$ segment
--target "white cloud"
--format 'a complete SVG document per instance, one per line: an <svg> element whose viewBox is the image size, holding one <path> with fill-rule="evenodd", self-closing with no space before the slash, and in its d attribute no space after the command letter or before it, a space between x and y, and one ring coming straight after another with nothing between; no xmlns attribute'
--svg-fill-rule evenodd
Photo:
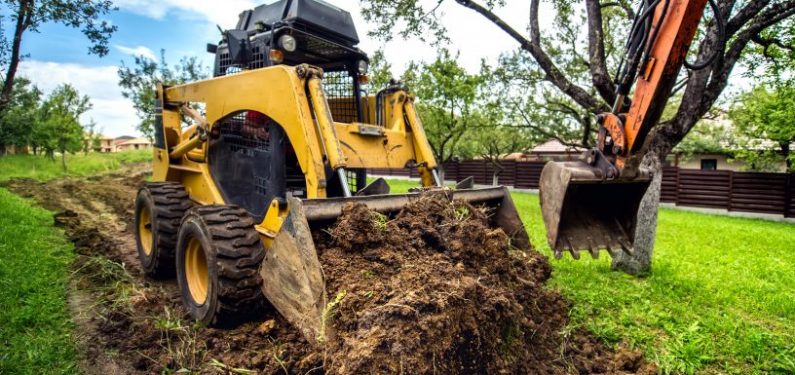
<svg viewBox="0 0 795 375"><path fill-rule="evenodd" d="M119 50L121 53L137 57L138 56L142 56L148 59L153 60L157 60L157 58L153 51L149 48L144 46L130 47L119 45L115 45L115 48Z"/></svg>
<svg viewBox="0 0 795 375"><path fill-rule="evenodd" d="M93 119L106 135L113 136L138 134L134 127L139 121L136 115L131 101L123 97L118 85L117 66L103 66L95 67L76 64L27 60L20 63L19 74L29 79L47 95L55 88L62 83L68 83L75 87L80 93L90 97L93 108L81 117L81 121L87 122Z"/></svg>
<svg viewBox="0 0 795 375"><path fill-rule="evenodd" d="M452 43L448 48L455 51L460 50L460 63L471 71L478 71L481 58L485 58L490 62L495 63L500 53L515 49L519 45L495 26L473 11L461 6L454 1L450 0L443 2L438 11ZM215 25L219 25L223 28L231 28L236 24L240 12L264 3L271 3L276 0L228 0L224 1L212 0L116 0L115 3L120 9L155 19L174 19L176 23L190 18L207 21L205 38L214 43L218 36ZM367 36L368 30L372 28L362 17L360 0L325 0L333 5L351 12L361 40L360 48L367 52L371 53L380 48L384 49L387 58L395 69L395 74L400 74L409 61L414 60L428 61L435 59L436 49L429 43L416 40L404 40L397 34L392 42L385 44ZM515 1L494 11L518 31L526 30L529 12L529 1ZM550 10L547 5L543 5L541 11L542 30L551 23ZM437 0L419 0L430 9L436 4Z"/></svg>
<svg viewBox="0 0 795 375"><path fill-rule="evenodd" d="M198 15L212 23L226 28L233 27L237 21L239 13L247 9L251 9L263 1L245 0L228 0L222 1L212 0L117 0L113 2L122 10L156 19L163 19L167 16L186 19Z"/></svg>

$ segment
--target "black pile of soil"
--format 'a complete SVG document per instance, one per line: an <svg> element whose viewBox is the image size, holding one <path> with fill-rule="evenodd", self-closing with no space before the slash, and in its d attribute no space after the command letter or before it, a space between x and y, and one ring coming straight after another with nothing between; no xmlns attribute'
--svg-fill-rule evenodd
<svg viewBox="0 0 795 375"><path fill-rule="evenodd" d="M533 250L524 251L511 248L508 235L491 225L487 209L449 200L442 194L429 194L407 205L391 220L360 205L349 204L335 225L315 238L333 306L333 333L327 343L325 371L336 374L404 373L427 374L438 373L505 374L654 372L638 353L615 353L580 333L564 335L570 305L558 294L543 286L552 273L547 258Z"/></svg>

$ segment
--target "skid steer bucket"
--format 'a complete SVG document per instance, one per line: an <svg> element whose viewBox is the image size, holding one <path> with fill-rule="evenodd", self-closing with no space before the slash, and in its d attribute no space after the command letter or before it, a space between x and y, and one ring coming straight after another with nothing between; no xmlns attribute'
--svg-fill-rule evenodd
<svg viewBox="0 0 795 375"><path fill-rule="evenodd" d="M634 243L635 229L638 209L642 198L651 182L648 172L641 171L636 178L628 179L617 178L610 180L604 178L601 170L581 161L547 163L542 172L539 185L542 214L547 230L547 238L556 258L561 258L563 251L569 250L575 259L579 259L579 251L586 250L596 259L600 249L605 249L613 256L617 250L631 253Z"/></svg>
<svg viewBox="0 0 795 375"><path fill-rule="evenodd" d="M395 212L424 193L409 193L409 194L358 196L347 198L337 198L302 200L292 198L288 199L289 211L281 230L267 250L260 271L263 281L263 292L273 306L311 342L317 344L322 343L329 333L323 316L328 302L322 268L317 255L311 232L330 224L341 215L343 207L349 202L362 203L371 209L388 215ZM493 226L501 228L509 237L513 247L527 250L531 249L529 238L508 191L505 187L458 190L439 190L438 194L446 194L448 199L465 201L475 205L485 205L493 208L491 219Z"/></svg>

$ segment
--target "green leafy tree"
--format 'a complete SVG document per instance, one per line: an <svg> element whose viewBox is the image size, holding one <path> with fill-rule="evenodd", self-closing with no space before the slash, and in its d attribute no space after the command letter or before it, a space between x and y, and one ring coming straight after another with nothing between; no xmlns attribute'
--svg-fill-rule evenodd
<svg viewBox="0 0 795 375"><path fill-rule="evenodd" d="M123 96L131 100L138 116L141 121L137 126L138 130L151 140L154 135L154 117L155 111L154 102L156 98L156 84L161 83L168 85L175 85L200 80L207 77L207 70L196 57L182 58L178 64L173 66L168 65L165 58L165 51L161 49L161 56L159 62L140 56L134 58L133 66L127 66L124 62L118 70L119 82Z"/></svg>
<svg viewBox="0 0 795 375"><path fill-rule="evenodd" d="M37 136L41 146L46 152L48 156L53 157L55 152L59 152L61 156L62 166L65 172L67 170L66 159L67 152L72 153L80 152L84 146L84 128L80 122L79 117L92 108L89 97L80 95L70 84L62 84L53 91L42 104L40 111L41 119L38 128Z"/></svg>
<svg viewBox="0 0 795 375"><path fill-rule="evenodd" d="M391 70L391 64L386 59L382 50L378 50L370 56L369 83L369 87L373 96L378 90L385 88L393 77Z"/></svg>
<svg viewBox="0 0 795 375"><path fill-rule="evenodd" d="M476 110L479 90L483 82L482 77L477 74L471 74L458 64L456 56L452 55L447 49L442 49L437 56L436 60L430 63L422 64L416 70L415 65L408 68L402 80L414 90L418 99L418 109L431 147L438 163L450 162L456 156L464 156L459 153L461 142L469 129L474 125L471 121L473 112Z"/></svg>
<svg viewBox="0 0 795 375"><path fill-rule="evenodd" d="M2 126L0 126L0 145L14 145L18 151L30 145L34 130L37 125L38 117L38 111L42 93L37 87L31 84L29 80L19 77L13 89L10 100L2 119ZM6 150L0 149L0 153L4 153Z"/></svg>
<svg viewBox="0 0 795 375"><path fill-rule="evenodd" d="M440 5L449 3L469 9L482 17L482 22L499 28L507 39L515 41L519 48L512 54L516 63L507 70L506 80L521 86L533 87L544 96L572 107L577 115L568 120L575 124L580 118L608 111L615 98L615 73L628 29L635 16L633 1L625 0L611 1L587 0L580 2L553 0L554 30L542 32L539 21L540 0L529 0L530 9L526 32L504 20L495 12L507 2L503 0L438 0L431 5L417 0L363 0L363 17L378 26L371 34L387 39L395 35L422 38L426 35L434 35L439 42L444 42L445 27L441 20ZM769 59L791 64L793 43L795 0L716 0L718 9L715 15L707 9L706 17L712 20L700 25L700 39L694 42L690 61L709 61L704 68L687 73L683 71L674 91L682 94L676 115L658 125L649 135L643 165L659 172L662 161L719 99L736 65L757 62L764 68L770 65ZM644 197L639 211L634 256L622 255L614 259L614 267L635 274L644 274L650 270L662 173L654 173L655 179ZM583 144L591 144L591 122L582 122ZM544 117L569 117L567 110L558 112L549 111ZM762 57L765 45L783 52ZM719 25L725 25L724 38L720 38ZM554 110L565 108L562 104L548 107Z"/></svg>
<svg viewBox="0 0 795 375"><path fill-rule="evenodd" d="M4 0L0 5L3 15L9 15L12 22L9 28L0 28L0 66L5 72L3 85L0 94L0 117L11 101L17 70L22 57L21 53L22 41L27 32L38 32L40 25L48 23L57 23L70 27L80 29L90 42L89 53L101 56L106 55L109 51L108 42L112 34L118 28L105 20L100 19L115 9L112 2L108 0ZM10 43L6 31L11 35ZM0 120L0 126L6 124Z"/></svg>
<svg viewBox="0 0 795 375"><path fill-rule="evenodd" d="M736 148L736 138L733 127L724 120L724 116L714 119L706 119L699 121L683 140L674 148L675 152L682 155L687 159L699 154L716 154L733 155Z"/></svg>
<svg viewBox="0 0 795 375"><path fill-rule="evenodd" d="M759 86L741 96L736 105L732 107L729 114L745 144L738 149L737 158L745 161L759 169L776 169L772 166L783 157L788 171L795 171L795 152L791 149L795 143L795 87L789 86L781 86L774 88Z"/></svg>
<svg viewBox="0 0 795 375"><path fill-rule="evenodd" d="M477 113L474 117L474 121L481 119L488 121L484 126L476 127L472 132L472 144L476 154L492 166L493 173L492 178L492 185L499 185L499 176L504 170L503 162L511 153L527 151L533 143L532 138L527 129L520 126L513 125L496 122L481 113Z"/></svg>
<svg viewBox="0 0 795 375"><path fill-rule="evenodd" d="M84 126L83 147L83 151L86 156L90 152L97 152L101 150L101 139L102 137L101 130L98 130L96 122L92 119L89 123Z"/></svg>

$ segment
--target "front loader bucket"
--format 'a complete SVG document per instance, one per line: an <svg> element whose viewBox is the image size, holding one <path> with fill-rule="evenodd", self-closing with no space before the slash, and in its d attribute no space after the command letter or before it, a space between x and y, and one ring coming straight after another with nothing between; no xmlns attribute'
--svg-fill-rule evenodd
<svg viewBox="0 0 795 375"><path fill-rule="evenodd" d="M640 172L636 178L603 180L601 171L582 161L547 163L542 172L539 185L542 214L546 226L548 241L557 258L561 257L563 251L569 250L574 258L579 259L579 250L588 250L595 259L600 249L605 249L612 255L621 250L631 253L634 244L635 230L638 209L642 198L651 183L648 172Z"/></svg>
<svg viewBox="0 0 795 375"><path fill-rule="evenodd" d="M322 312L326 305L325 284L321 266L316 252L310 228L306 218L301 200L296 198L288 198L288 205L290 210L282 225L281 229L266 252L260 270L260 274L263 280L262 289L263 293L273 306L312 343L322 338L321 320Z"/></svg>
<svg viewBox="0 0 795 375"><path fill-rule="evenodd" d="M364 204L372 210L387 214L394 213L424 193L408 193L410 194L358 196L347 198L337 198L302 200L291 197L288 201L290 211L272 245L268 248L260 270L263 281L263 293L277 310L292 324L298 328L309 342L319 344L327 337L328 329L323 321L323 312L328 302L325 287L325 281L310 229L330 223L340 216L345 205L351 202ZM529 238L508 191L504 186L493 188L457 190L441 190L432 193L446 194L449 199L465 201L475 205L486 205L493 208L491 219L495 227L500 227L509 237L513 247L527 250L531 248Z"/></svg>

